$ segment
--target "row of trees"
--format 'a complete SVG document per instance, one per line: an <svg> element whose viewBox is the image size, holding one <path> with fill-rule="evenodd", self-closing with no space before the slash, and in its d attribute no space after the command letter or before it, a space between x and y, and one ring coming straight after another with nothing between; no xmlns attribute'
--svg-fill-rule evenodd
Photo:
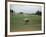
<svg viewBox="0 0 46 37"><path fill-rule="evenodd" d="M32 15L40 15L40 17L42 12L38 10L35 14ZM23 12L20 12L20 14L23 14Z"/></svg>
<svg viewBox="0 0 46 37"><path fill-rule="evenodd" d="M37 15L41 16L41 14L42 12L38 10L38 12L37 10L35 14L32 15ZM9 11L12 13L15 11L11 10ZM20 14L23 14L23 12L20 12Z"/></svg>

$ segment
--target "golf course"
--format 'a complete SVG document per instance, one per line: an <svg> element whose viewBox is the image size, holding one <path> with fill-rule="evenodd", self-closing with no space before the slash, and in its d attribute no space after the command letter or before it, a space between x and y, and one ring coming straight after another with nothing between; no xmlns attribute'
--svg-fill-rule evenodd
<svg viewBox="0 0 46 37"><path fill-rule="evenodd" d="M10 16L10 30L11 32L15 32L26 31L37 31L41 30L41 16L31 15L24 16L23 14L18 14L20 15ZM24 19L26 18L29 18L29 21L26 25Z"/></svg>

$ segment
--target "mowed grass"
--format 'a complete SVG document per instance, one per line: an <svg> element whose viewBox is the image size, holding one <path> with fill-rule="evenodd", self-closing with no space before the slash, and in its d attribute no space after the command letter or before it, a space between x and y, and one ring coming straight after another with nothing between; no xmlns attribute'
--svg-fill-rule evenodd
<svg viewBox="0 0 46 37"><path fill-rule="evenodd" d="M41 30L41 16L33 16L29 15L25 16L21 15L17 15L15 16L11 16L10 19L10 31L12 32L25 31L37 31ZM30 20L26 25L24 19L25 18L29 18Z"/></svg>

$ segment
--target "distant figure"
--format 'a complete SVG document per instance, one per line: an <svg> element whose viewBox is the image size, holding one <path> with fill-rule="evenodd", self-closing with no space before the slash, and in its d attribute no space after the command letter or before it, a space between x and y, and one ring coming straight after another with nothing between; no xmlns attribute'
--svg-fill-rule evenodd
<svg viewBox="0 0 46 37"><path fill-rule="evenodd" d="M24 19L25 23L23 24L26 24L30 21L29 18L26 18Z"/></svg>

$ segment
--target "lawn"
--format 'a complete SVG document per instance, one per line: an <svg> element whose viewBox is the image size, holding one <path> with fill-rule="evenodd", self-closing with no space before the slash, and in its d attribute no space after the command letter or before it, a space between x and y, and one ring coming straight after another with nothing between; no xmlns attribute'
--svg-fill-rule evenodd
<svg viewBox="0 0 46 37"><path fill-rule="evenodd" d="M37 31L41 30L41 16L33 16L29 15L25 16L21 15L14 15L16 16L11 16L10 19L10 31L12 32L25 31ZM25 24L23 23L25 23L24 18L29 18L30 19L29 23Z"/></svg>

